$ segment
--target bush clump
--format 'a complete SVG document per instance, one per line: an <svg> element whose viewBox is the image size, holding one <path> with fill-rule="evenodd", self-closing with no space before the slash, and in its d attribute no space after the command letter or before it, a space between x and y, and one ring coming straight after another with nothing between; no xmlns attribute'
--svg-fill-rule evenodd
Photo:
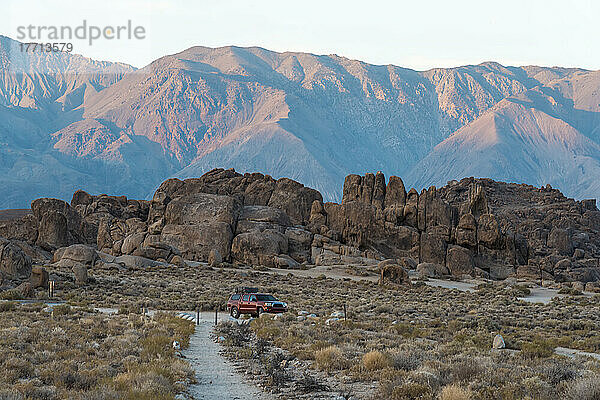
<svg viewBox="0 0 600 400"><path fill-rule="evenodd" d="M315 352L314 356L317 367L321 370L326 371L330 371L342 369L344 365L344 359L342 351L338 347L334 346L330 346L316 351Z"/></svg>
<svg viewBox="0 0 600 400"><path fill-rule="evenodd" d="M390 359L386 355L379 351L370 351L363 356L362 361L363 366L366 370L371 372L383 369L389 367L391 364Z"/></svg>

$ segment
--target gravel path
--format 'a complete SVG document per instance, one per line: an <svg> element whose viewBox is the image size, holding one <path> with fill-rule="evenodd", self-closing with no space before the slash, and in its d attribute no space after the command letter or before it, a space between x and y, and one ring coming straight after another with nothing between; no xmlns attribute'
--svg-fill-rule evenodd
<svg viewBox="0 0 600 400"><path fill-rule="evenodd" d="M241 400L268 399L267 394L263 392L251 384L244 381L242 375L236 371L235 366L219 354L219 344L215 343L210 335L214 324L214 312L201 313L200 324L196 326L195 332L190 338L190 345L188 349L184 350L183 354L196 372L198 383L189 386L189 392L196 399L232 400L237 399ZM189 317L188 319L195 321L195 313L179 313ZM222 320L229 320L229 315L221 313L218 318Z"/></svg>
<svg viewBox="0 0 600 400"><path fill-rule="evenodd" d="M581 356L594 358L598 360L600 360L600 354L587 352L579 350L566 348L562 347L556 347L555 349L555 353L561 355L573 358L577 356Z"/></svg>
<svg viewBox="0 0 600 400"><path fill-rule="evenodd" d="M553 298L558 297L564 297L568 295L557 293L560 292L556 289L553 289L537 286L530 289L530 295L524 297L520 297L521 300L532 303L540 303L547 304L551 302ZM588 292L584 292L582 296L592 297L593 293Z"/></svg>

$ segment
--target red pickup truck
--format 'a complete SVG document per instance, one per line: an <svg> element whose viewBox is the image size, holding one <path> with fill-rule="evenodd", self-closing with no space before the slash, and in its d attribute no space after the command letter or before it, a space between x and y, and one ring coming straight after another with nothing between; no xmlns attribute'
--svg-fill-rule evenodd
<svg viewBox="0 0 600 400"><path fill-rule="evenodd" d="M242 293L244 292L231 295L227 303L227 308L231 316L237 319L242 314L249 314L257 318L261 313L283 313L287 311L287 303L280 301L270 294L258 293Z"/></svg>

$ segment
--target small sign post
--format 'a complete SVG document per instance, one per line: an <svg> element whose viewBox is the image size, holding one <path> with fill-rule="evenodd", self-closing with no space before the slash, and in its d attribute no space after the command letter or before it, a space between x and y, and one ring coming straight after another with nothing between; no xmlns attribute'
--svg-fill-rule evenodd
<svg viewBox="0 0 600 400"><path fill-rule="evenodd" d="M48 295L50 299L54 297L55 282L56 281L53 280L49 281L48 290Z"/></svg>

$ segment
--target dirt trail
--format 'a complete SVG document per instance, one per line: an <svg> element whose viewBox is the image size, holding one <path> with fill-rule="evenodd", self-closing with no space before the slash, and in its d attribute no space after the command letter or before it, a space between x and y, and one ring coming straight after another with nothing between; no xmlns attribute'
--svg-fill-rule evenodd
<svg viewBox="0 0 600 400"><path fill-rule="evenodd" d="M196 326L195 332L190 338L190 346L182 352L196 373L197 383L189 386L189 392L195 399L252 400L269 399L268 395L253 385L244 381L242 374L236 371L235 366L219 354L220 345L211 338L211 332L214 325L214 312L202 312L200 319L200 324ZM187 319L195 321L195 313L187 312L178 314ZM229 320L229 316L223 313L218 314L218 320Z"/></svg>

